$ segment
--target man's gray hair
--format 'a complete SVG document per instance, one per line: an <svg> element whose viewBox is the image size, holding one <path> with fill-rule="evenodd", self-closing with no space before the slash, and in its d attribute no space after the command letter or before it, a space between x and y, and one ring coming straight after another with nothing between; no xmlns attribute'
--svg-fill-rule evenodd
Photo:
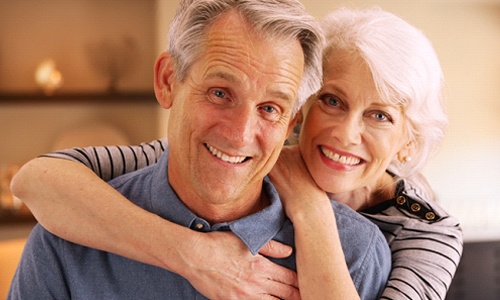
<svg viewBox="0 0 500 300"><path fill-rule="evenodd" d="M323 38L321 29L314 18L308 13L300 2L295 0L183 0L172 22L169 32L168 50L173 60L177 79L182 82L187 75L191 66L203 50L203 41L212 23L225 12L231 9L237 10L257 33L275 38L286 39L294 39L300 42L304 55L304 73L292 114L297 112L309 96L319 89L322 81L321 52L323 44Z"/></svg>

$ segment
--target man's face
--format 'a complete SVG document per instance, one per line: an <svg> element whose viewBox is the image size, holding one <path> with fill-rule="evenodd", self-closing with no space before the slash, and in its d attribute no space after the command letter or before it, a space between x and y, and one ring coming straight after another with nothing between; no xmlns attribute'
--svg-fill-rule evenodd
<svg viewBox="0 0 500 300"><path fill-rule="evenodd" d="M169 122L169 180L175 191L190 209L202 216L208 215L219 221L244 216L255 207L260 196L263 178L274 165L285 140L292 126L292 111L302 77L304 66L303 52L298 41L273 40L257 35L241 18L237 13L231 12L219 18L209 30L201 57L192 66L184 81L172 83L172 103Z"/></svg>

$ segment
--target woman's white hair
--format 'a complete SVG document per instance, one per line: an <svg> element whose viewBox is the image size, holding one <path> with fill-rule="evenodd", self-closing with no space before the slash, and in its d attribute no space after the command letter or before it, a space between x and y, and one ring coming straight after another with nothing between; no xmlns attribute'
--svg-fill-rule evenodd
<svg viewBox="0 0 500 300"><path fill-rule="evenodd" d="M358 10L346 8L340 8L327 16L322 23L323 29L327 43L323 55L324 59L335 59L335 50L348 50L358 55L365 61L372 73L377 90L383 101L395 104L401 105L405 118L405 128L411 142L411 161L402 163L395 158L389 166L389 170L400 178L407 178L418 174L441 144L448 121L443 105L443 86L444 82L442 70L436 54L430 42L422 32L402 19L390 13L377 8Z"/></svg>

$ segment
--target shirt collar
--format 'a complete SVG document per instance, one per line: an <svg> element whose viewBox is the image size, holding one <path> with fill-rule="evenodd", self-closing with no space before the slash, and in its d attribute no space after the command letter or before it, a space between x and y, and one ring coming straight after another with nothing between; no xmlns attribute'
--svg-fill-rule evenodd
<svg viewBox="0 0 500 300"><path fill-rule="evenodd" d="M267 176L263 181L263 190L267 195L270 201L270 205L264 209L251 215L239 219L224 223L215 224L210 226L207 221L200 218L193 213L186 207L173 190L168 181L167 171L168 163L168 151L167 149L154 167L153 171L151 201L153 212L157 214L161 217L191 229L194 223L201 223L205 224L203 231L230 230L237 236L238 236L254 255L268 242L276 235L282 226L285 220L285 216L282 205L277 192Z"/></svg>

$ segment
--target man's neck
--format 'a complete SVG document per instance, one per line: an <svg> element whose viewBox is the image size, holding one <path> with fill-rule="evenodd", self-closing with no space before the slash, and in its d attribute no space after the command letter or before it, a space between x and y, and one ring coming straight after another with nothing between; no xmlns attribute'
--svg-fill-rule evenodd
<svg viewBox="0 0 500 300"><path fill-rule="evenodd" d="M204 219L211 224L233 221L255 213L270 205L270 200L267 192L263 190L262 185L252 188L248 187L248 192L243 194L244 196L237 199L231 199L224 195L217 196L216 193L212 193L211 200L201 195L198 195L189 189L180 187L170 182L171 187L175 192L183 204L192 212L199 217Z"/></svg>
<svg viewBox="0 0 500 300"><path fill-rule="evenodd" d="M214 224L232 221L254 214L260 211L270 205L270 201L265 192L262 192L259 198L255 200L248 200L236 203L218 204L213 205L206 203L202 205L202 209L198 210L189 208L192 212L201 217L211 224Z"/></svg>

